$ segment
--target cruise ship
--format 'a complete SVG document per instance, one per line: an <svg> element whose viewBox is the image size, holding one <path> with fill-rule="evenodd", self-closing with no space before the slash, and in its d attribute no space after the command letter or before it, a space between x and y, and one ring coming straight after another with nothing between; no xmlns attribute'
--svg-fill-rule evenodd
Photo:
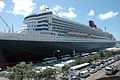
<svg viewBox="0 0 120 80"><path fill-rule="evenodd" d="M0 63L12 63L24 61L30 62L28 61L40 61L44 58L51 57L58 57L63 55L70 54L72 55L76 53L87 52L94 51L106 48L115 46L115 43L116 41L113 35L105 31L100 30L102 29L97 28L96 24L92 21L89 21L89 25L80 24L80 23L70 20L59 17L53 14L52 11L48 10L44 10L46 11L43 11L38 14L33 14L25 17L23 22L23 26L18 32L14 33L10 33L0 32Z"/></svg>

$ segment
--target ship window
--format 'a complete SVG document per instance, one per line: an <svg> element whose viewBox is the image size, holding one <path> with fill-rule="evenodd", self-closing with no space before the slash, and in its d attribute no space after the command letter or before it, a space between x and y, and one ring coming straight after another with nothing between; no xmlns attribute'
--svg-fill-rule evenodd
<svg viewBox="0 0 120 80"><path fill-rule="evenodd" d="M33 15L32 15L25 17L25 19L33 17L38 17L39 16L52 14L52 12L46 12L48 13L43 13L36 15L37 14Z"/></svg>
<svg viewBox="0 0 120 80"><path fill-rule="evenodd" d="M41 20L43 21L38 21L38 23L47 22L48 24L48 20Z"/></svg>
<svg viewBox="0 0 120 80"><path fill-rule="evenodd" d="M48 28L36 28L35 30L37 31L44 30L48 30Z"/></svg>
<svg viewBox="0 0 120 80"><path fill-rule="evenodd" d="M55 35L55 33L51 33L51 35Z"/></svg>
<svg viewBox="0 0 120 80"><path fill-rule="evenodd" d="M37 25L37 27L45 26L49 26L47 24L43 24L41 25Z"/></svg>

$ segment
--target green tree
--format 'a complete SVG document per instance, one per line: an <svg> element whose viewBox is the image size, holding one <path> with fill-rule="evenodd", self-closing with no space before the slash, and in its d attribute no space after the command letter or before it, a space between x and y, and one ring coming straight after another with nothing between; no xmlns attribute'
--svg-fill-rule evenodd
<svg viewBox="0 0 120 80"><path fill-rule="evenodd" d="M100 58L106 57L105 56L105 52L101 51L97 53L100 54Z"/></svg>
<svg viewBox="0 0 120 80"><path fill-rule="evenodd" d="M74 63L76 65L77 65L87 62L84 60L86 59L82 57L77 59L76 59Z"/></svg>
<svg viewBox="0 0 120 80"><path fill-rule="evenodd" d="M46 68L46 69L42 71L43 76L47 78L49 78L53 75L55 78L56 70L51 68Z"/></svg>
<svg viewBox="0 0 120 80"><path fill-rule="evenodd" d="M114 55L112 51L106 51L105 53L105 57L109 57L113 55Z"/></svg>
<svg viewBox="0 0 120 80"><path fill-rule="evenodd" d="M67 76L67 75L69 72L70 65L64 65L62 69L63 75L66 76Z"/></svg>
<svg viewBox="0 0 120 80"><path fill-rule="evenodd" d="M34 78L35 76L35 80L42 80L43 77L42 68L35 68L34 71L36 72Z"/></svg>
<svg viewBox="0 0 120 80"><path fill-rule="evenodd" d="M9 67L8 66L7 71L10 72L9 76L7 77L11 80L21 80L25 79L25 78L29 80L33 78L34 74L32 74L36 72L33 71L33 67L32 64L28 64L22 63L21 64L17 64L17 65L13 67Z"/></svg>
<svg viewBox="0 0 120 80"><path fill-rule="evenodd" d="M86 57L85 62L89 62L89 63L93 61L94 61L94 59L93 55L90 55Z"/></svg>
<svg viewBox="0 0 120 80"><path fill-rule="evenodd" d="M97 53L93 55L94 60L100 59L100 54Z"/></svg>

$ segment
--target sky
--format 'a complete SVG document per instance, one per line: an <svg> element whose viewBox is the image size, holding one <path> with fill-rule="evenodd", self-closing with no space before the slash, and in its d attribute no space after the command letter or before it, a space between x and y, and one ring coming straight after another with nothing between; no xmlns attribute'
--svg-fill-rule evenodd
<svg viewBox="0 0 120 80"><path fill-rule="evenodd" d="M54 14L60 17L69 19L74 21L77 22L88 25L89 20L93 20L96 24L98 28L102 29L104 32L106 27L106 31L112 34L113 34L116 39L116 40L120 40L120 28L119 24L120 20L120 0L0 0L0 15L8 24L11 28L13 26L15 31L17 31L22 27L23 23L24 17L32 14L36 14L40 13L43 8L43 5L46 5L53 13ZM0 18L0 31L5 31L6 27L7 28L6 26Z"/></svg>

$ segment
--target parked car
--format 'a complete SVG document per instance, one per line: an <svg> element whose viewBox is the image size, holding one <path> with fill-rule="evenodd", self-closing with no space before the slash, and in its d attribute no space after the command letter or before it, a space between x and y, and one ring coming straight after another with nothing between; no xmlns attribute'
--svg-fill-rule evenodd
<svg viewBox="0 0 120 80"><path fill-rule="evenodd" d="M100 70L101 69L105 67L104 64L100 64L99 68L100 66Z"/></svg>
<svg viewBox="0 0 120 80"><path fill-rule="evenodd" d="M80 80L80 77L76 76L72 76L71 79L72 80Z"/></svg>
<svg viewBox="0 0 120 80"><path fill-rule="evenodd" d="M111 59L109 62L108 60L108 65L112 63Z"/></svg>
<svg viewBox="0 0 120 80"><path fill-rule="evenodd" d="M91 68L89 72L91 73L89 74L92 74L96 72L97 70L95 68Z"/></svg>
<svg viewBox="0 0 120 80"><path fill-rule="evenodd" d="M70 80L66 77L61 77L57 80Z"/></svg>
<svg viewBox="0 0 120 80"><path fill-rule="evenodd" d="M99 66L95 66L97 67L95 68L97 71L101 69L100 68Z"/></svg>
<svg viewBox="0 0 120 80"><path fill-rule="evenodd" d="M113 74L117 69L117 64L116 66L114 65L110 65L112 66L108 66L104 69L106 70L106 74L109 75Z"/></svg>
<svg viewBox="0 0 120 80"><path fill-rule="evenodd" d="M111 63L115 62L114 58L113 60L112 58Z"/></svg>
<svg viewBox="0 0 120 80"><path fill-rule="evenodd" d="M108 64L108 62L105 62L104 65L107 66Z"/></svg>
<svg viewBox="0 0 120 80"><path fill-rule="evenodd" d="M89 70L85 69L87 70L80 71L79 76L80 74L80 77L84 78L89 76L90 75Z"/></svg>
<svg viewBox="0 0 120 80"><path fill-rule="evenodd" d="M119 59L118 55L117 57L116 55L114 58L115 61L118 61Z"/></svg>

